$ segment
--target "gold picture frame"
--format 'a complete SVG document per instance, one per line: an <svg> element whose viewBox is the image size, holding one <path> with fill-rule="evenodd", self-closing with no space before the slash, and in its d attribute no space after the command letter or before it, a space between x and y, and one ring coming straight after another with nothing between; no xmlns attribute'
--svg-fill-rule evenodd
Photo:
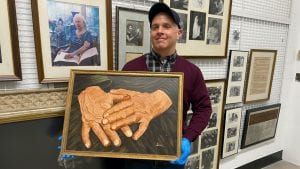
<svg viewBox="0 0 300 169"><path fill-rule="evenodd" d="M0 3L0 21L2 24L0 28L0 81L13 81L22 80L20 57L19 45L18 34L17 22L15 6L15 0L2 0Z"/></svg>
<svg viewBox="0 0 300 169"><path fill-rule="evenodd" d="M226 58L227 54L228 41L230 21L231 9L232 0L201 0L197 1L195 0L187 1L167 0L163 0L163 2L170 6L174 10L178 13L181 19L181 26L183 30L183 34L182 38L178 40L176 48L178 54L185 57L190 58L200 57L203 58Z"/></svg>
<svg viewBox="0 0 300 169"><path fill-rule="evenodd" d="M180 152L182 132L182 119L183 75L180 73L167 73L123 72L80 70L72 70L68 90L65 117L63 132L62 149L61 153L79 156L108 157L142 159L165 160L174 160L180 156ZM160 115L151 120L143 135L139 139L135 140L127 137L120 131L116 130L122 143L117 146L111 144L108 146L101 141L94 133L98 133L101 129L107 134L107 127L103 122L106 116L102 110L102 115L98 113L99 119L96 126L100 126L100 130L91 130L89 133L91 141L90 147L87 147L83 138L87 138L82 135L82 126L86 126L85 119L90 111L97 110L85 105L89 102L87 95L98 93L97 98L101 97L99 93L101 88L107 94L104 96L113 96L114 92L111 89L124 89L138 92L138 95L127 95L131 97L128 101L130 102L139 96L150 93L146 99L137 99L134 103L138 104L141 102L151 99L151 93L158 91L163 91L170 99L172 103L168 109L164 109ZM123 101L118 103L112 102L109 107L105 108L105 112L123 103ZM138 121L136 124L128 125L134 133L140 125ZM131 119L132 115L122 116L126 120ZM105 102L110 99L105 98L99 104ZM95 92L87 93L90 90L95 90ZM118 119L118 115L112 117ZM108 125L114 126L110 122ZM114 128L108 127L109 130ZM94 105L99 105L95 103Z"/></svg>
<svg viewBox="0 0 300 169"><path fill-rule="evenodd" d="M111 6L111 1L109 0L100 1L94 0L89 1L71 0L53 0L49 1L45 0L32 0L32 10L35 44L39 83L63 82L67 82L69 78L69 73L71 69L80 69L89 70L93 69L100 70L111 70L113 66L112 53ZM85 32L79 35L74 20L76 14L76 17L81 19L86 30ZM75 45L78 39L84 43L86 49L83 51L74 53L84 46ZM73 53L76 56L66 57L65 53ZM87 41L89 45L85 45Z"/></svg>

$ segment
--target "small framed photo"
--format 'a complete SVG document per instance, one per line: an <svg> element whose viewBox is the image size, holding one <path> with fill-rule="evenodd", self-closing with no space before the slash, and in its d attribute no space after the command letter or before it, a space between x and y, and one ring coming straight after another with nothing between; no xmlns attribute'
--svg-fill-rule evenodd
<svg viewBox="0 0 300 169"><path fill-rule="evenodd" d="M141 56L145 53L150 52L150 27L148 19L148 12L139 10L120 7L116 7L116 35L115 68L117 70L121 70L125 64L132 59Z"/></svg>
<svg viewBox="0 0 300 169"><path fill-rule="evenodd" d="M274 71L275 67L277 52L276 50L251 49L250 53L250 57L248 73L247 81L246 86L246 93L244 101L246 103L251 102L268 100L270 96L271 92L273 76Z"/></svg>
<svg viewBox="0 0 300 169"><path fill-rule="evenodd" d="M32 0L32 11L37 62L39 83L68 82L71 69L94 70L111 70L113 67L112 46L111 13L111 0L105 0L101 1L93 0L88 1L72 0Z"/></svg>
<svg viewBox="0 0 300 169"><path fill-rule="evenodd" d="M248 56L248 51L241 51L231 50L229 59L227 77L227 89L226 100L226 104L238 103L243 102L244 85L246 73L247 64Z"/></svg>
<svg viewBox="0 0 300 169"><path fill-rule="evenodd" d="M275 105L264 106L266 107L261 107L253 109L250 109L246 111L246 117L245 121L243 134L242 139L241 148L245 148L254 145L271 139L275 137L277 126L280 110L281 104L273 104Z"/></svg>
<svg viewBox="0 0 300 169"><path fill-rule="evenodd" d="M166 0L162 0L174 10L178 13L181 19L181 27L183 31L182 37L178 40L177 47L177 53L182 56L189 58L194 58L198 57L207 58L225 58L227 50L228 42L229 25L230 21L231 9L232 0Z"/></svg>
<svg viewBox="0 0 300 169"><path fill-rule="evenodd" d="M180 73L149 73L106 71L78 70L72 70L68 90L63 132L62 149L61 153L79 156L106 157L161 160L176 160L180 155L182 131L182 119L183 75Z"/></svg>
<svg viewBox="0 0 300 169"><path fill-rule="evenodd" d="M0 16L1 14L0 21L1 25L0 30L0 81L13 81L22 80L21 66L20 59L19 45L18 36L18 32L16 16L15 4L15 0L2 0L0 3Z"/></svg>
<svg viewBox="0 0 300 169"><path fill-rule="evenodd" d="M194 156L189 156L184 168L185 169L200 169L200 159L201 155L199 154L198 154Z"/></svg>
<svg viewBox="0 0 300 169"><path fill-rule="evenodd" d="M232 155L237 153L238 151L239 145L240 125L242 110L241 108L233 108L235 109L230 109L226 110L225 115L225 123L224 130L223 143L222 158L224 158Z"/></svg>

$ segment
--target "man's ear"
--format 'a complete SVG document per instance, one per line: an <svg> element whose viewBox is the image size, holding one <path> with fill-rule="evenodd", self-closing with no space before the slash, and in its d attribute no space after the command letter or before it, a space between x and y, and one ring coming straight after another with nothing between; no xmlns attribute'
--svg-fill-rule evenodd
<svg viewBox="0 0 300 169"><path fill-rule="evenodd" d="M181 38L181 37L183 33L183 29L178 29L177 38L177 39Z"/></svg>

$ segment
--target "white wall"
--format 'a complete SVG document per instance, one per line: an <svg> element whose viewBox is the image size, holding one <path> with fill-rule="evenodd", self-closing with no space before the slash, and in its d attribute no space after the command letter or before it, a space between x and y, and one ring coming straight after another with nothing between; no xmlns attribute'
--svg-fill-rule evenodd
<svg viewBox="0 0 300 169"><path fill-rule="evenodd" d="M300 72L300 61L297 57L298 52L300 49L300 19L299 21L300 13L299 7L300 5L300 0L293 0L292 4L291 17L291 21L288 40L287 56L285 64L285 69L283 81L282 94L281 100L282 104L281 112L284 113L285 126L282 130L284 134L282 136L285 141L283 141L284 148L283 155L283 159L293 163L300 166L300 124L299 126L300 120L300 82L295 82L295 74Z"/></svg>

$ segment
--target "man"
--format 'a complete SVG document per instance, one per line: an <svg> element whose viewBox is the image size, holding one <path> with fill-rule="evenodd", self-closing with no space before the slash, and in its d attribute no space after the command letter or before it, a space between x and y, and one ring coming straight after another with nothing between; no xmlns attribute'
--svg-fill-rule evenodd
<svg viewBox="0 0 300 169"><path fill-rule="evenodd" d="M193 64L181 57L176 52L176 41L182 36L182 30L180 24L180 18L176 12L163 3L156 3L151 8L149 12L149 19L151 32L150 33L151 42L153 47L150 52L129 62L123 67L122 71L140 71L163 72L183 72L184 74L183 112L183 130L182 147L181 149L182 153L179 159L171 162L140 160L125 160L125 168L128 169L148 169L158 168L156 169L178 168L183 169L188 156L190 153L190 145L201 133L207 125L211 112L211 104L203 76L199 68ZM187 112L191 104L193 115L189 125L185 127L184 122L187 116Z"/></svg>

